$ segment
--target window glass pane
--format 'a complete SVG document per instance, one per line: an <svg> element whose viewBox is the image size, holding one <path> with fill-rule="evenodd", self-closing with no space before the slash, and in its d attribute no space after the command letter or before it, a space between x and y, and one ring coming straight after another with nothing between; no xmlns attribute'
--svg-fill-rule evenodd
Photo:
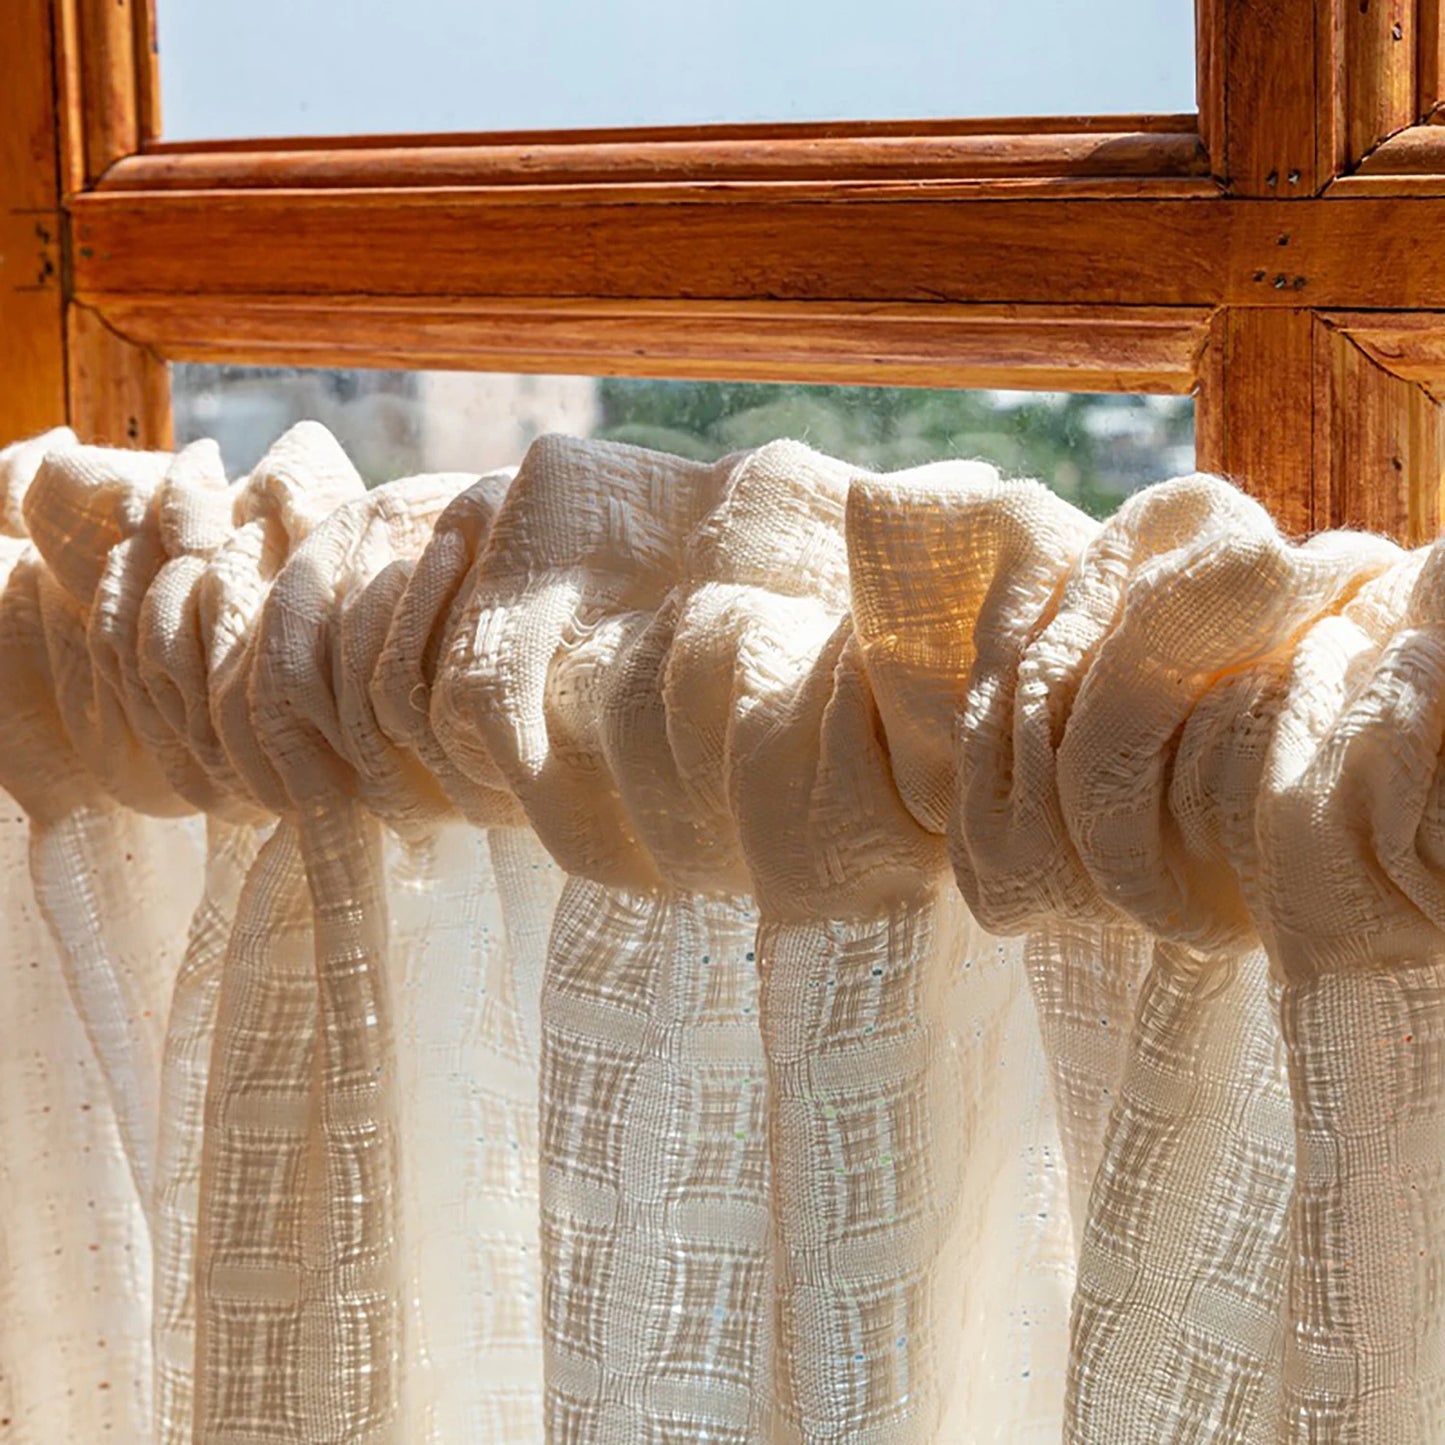
<svg viewBox="0 0 1445 1445"><path fill-rule="evenodd" d="M1194 15L1191 0L731 0L724 4L679 4L674 0L534 0L530 3L487 4L469 0L287 0L158 0L164 129L168 139L821 120L1177 112L1194 109Z"/></svg>
<svg viewBox="0 0 1445 1445"><path fill-rule="evenodd" d="M275 437L297 420L315 417L335 433L372 484L422 470L482 471L518 462L532 439L546 432L613 438L704 460L787 436L869 469L894 470L944 458L986 458L1011 477L1035 477L1095 515L1105 515L1136 487L1192 470L1194 410L1191 398L627 379L450 372L343 371L178 365L172 369L177 444L208 435L218 439L232 476L248 471Z"/></svg>

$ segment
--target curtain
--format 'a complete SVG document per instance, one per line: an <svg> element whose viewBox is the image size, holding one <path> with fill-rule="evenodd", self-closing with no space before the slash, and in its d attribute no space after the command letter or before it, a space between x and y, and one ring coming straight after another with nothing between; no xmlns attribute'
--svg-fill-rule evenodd
<svg viewBox="0 0 1445 1445"><path fill-rule="evenodd" d="M0 1427L19 1442L591 1442L1442 1441L1445 1421L1445 544L1410 552L1359 533L1288 542L1245 494L1204 475L1148 487L1099 524L1044 489L963 461L874 476L785 441L706 465L616 444L542 437L514 473L411 477L369 490L327 432L303 423L237 483L207 441L173 455L94 449L59 431L0 452L0 897Z"/></svg>

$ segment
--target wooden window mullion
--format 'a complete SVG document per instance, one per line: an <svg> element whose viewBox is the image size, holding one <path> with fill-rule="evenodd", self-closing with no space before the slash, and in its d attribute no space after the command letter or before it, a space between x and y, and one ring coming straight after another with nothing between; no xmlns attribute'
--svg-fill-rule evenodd
<svg viewBox="0 0 1445 1445"><path fill-rule="evenodd" d="M1269 200L1304 201L1321 191L1332 173L1330 132L1333 98L1318 61L1334 52L1328 8L1309 0L1200 0L1200 128L1209 146L1213 168L1231 196L1246 204ZM1268 506L1286 533L1301 535L1320 525L1312 428L1317 386L1309 309L1258 304L1245 292L1245 304L1223 305L1216 313L1200 377L1196 414L1197 460L1200 468L1232 477ZM1290 296L1302 267L1294 263L1288 221L1281 222L1276 239L1286 238L1275 256L1265 244L1243 259L1266 301L1279 279Z"/></svg>
<svg viewBox="0 0 1445 1445"><path fill-rule="evenodd" d="M0 343L5 347L0 395L0 444L63 423L66 417L66 379L63 334L62 254L58 130L53 64L52 18L50 0L6 0L0 7L0 53L12 58L4 82L0 131Z"/></svg>
<svg viewBox="0 0 1445 1445"><path fill-rule="evenodd" d="M1196 421L1197 464L1201 469L1233 477L1269 508L1283 532L1300 536L1326 524L1317 497L1313 433L1316 384L1312 313L1305 309L1236 308L1222 308L1216 315L1200 379Z"/></svg>
<svg viewBox="0 0 1445 1445"><path fill-rule="evenodd" d="M65 190L90 188L116 161L133 154L155 133L158 121L158 74L153 45L154 9L149 0L51 0L56 9L57 144L62 158L61 179ZM162 448L170 443L171 427L168 367L159 353L124 339L99 316L75 300L72 288L65 305L64 340L69 422L87 442Z"/></svg>

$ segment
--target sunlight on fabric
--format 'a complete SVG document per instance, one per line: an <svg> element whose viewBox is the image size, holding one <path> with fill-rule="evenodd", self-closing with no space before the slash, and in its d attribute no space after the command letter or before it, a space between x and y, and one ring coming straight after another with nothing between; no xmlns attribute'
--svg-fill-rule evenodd
<svg viewBox="0 0 1445 1445"><path fill-rule="evenodd" d="M295 424L238 478L209 439L169 454L81 446L66 429L0 451L0 785L15 805L0 809L0 1249L0 1416L19 1445L82 1441L410 1445L816 1440L918 1445L972 1441L1434 1441L1445 1438L1445 809L1445 542L1411 552L1361 532L1291 541L1243 490L1197 473L1141 487L1104 520L975 459L873 471L787 439L750 447L710 430L793 395L748 392L749 405L694 416L694 457L548 432L505 468L366 478L324 425Z"/></svg>

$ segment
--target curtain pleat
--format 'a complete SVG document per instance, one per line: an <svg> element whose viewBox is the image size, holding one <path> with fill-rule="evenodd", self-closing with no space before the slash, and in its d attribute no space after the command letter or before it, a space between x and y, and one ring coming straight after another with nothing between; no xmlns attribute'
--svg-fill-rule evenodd
<svg viewBox="0 0 1445 1445"><path fill-rule="evenodd" d="M1069 1382L1070 1439L1203 1437L1261 1441L1275 1438L1282 1342L1281 1307L1287 1257L1286 1228L1294 1165L1289 1094L1263 955L1209 956L1160 943L1144 982L1126 1063L1089 1200L1073 1306L1073 1366Z"/></svg>
<svg viewBox="0 0 1445 1445"><path fill-rule="evenodd" d="M152 1346L154 1369L156 1438L167 1445L180 1445L191 1438L194 1413L194 1375L196 1324L195 1273L206 1099L223 967L243 886L261 842L255 830L208 818L203 891L188 931L185 954L175 976L166 1028L160 1087L159 1135L151 1217L154 1264Z"/></svg>
<svg viewBox="0 0 1445 1445"><path fill-rule="evenodd" d="M66 432L0 452L0 907L0 1432L24 1442L112 1439L236 1445L859 1442L1434 1441L1445 1423L1445 543L1411 552L1353 533L1290 543L1243 493L1207 476L1159 483L1098 524L1041 488L965 462L876 477L788 441L703 464L609 443L540 438L514 473L412 477L369 490L330 435L303 423L235 484L208 442L169 456L82 447Z"/></svg>
<svg viewBox="0 0 1445 1445"><path fill-rule="evenodd" d="M1068 1185L1069 1213L1076 1250L1081 1241L1092 1189L1104 1151L1109 1120L1119 1098L1141 986L1152 957L1152 941L1142 930L1122 924L1058 920L1027 935L1022 956L1036 1012L1057 1120Z"/></svg>
<svg viewBox="0 0 1445 1445"><path fill-rule="evenodd" d="M100 1067L140 1200L149 1212L154 1186L162 1058L169 1005L199 887L195 841L191 834L117 808L86 809L67 814L52 826L32 831L30 866L36 900L55 938L66 982Z"/></svg>
<svg viewBox="0 0 1445 1445"><path fill-rule="evenodd" d="M0 1223L0 1414L5 1430L21 1441L149 1440L152 1426L150 1242L134 1176L93 1046L72 998L51 933L36 904L26 865L30 842L24 814L8 802L0 817L0 895L4 906L5 946L0 958L4 1006L0 1008L0 1190L6 1203Z"/></svg>
<svg viewBox="0 0 1445 1445"><path fill-rule="evenodd" d="M1070 1255L1062 1162L1017 944L992 939L975 929L956 897L939 892L867 921L764 926L760 937L764 1022L774 1125L774 1210L779 1237L778 1326L781 1438L804 1440L931 1440L964 1434L1015 1439L1042 1438L1055 1429L1066 1347Z"/></svg>
<svg viewBox="0 0 1445 1445"><path fill-rule="evenodd" d="M314 920L314 980L317 1026L311 1085L299 1350L303 1364L301 1388L327 1439L365 1444L398 1440L402 1334L398 1142L396 1125L397 1063L387 947L388 929L379 822L358 806L334 805L303 812L299 838Z"/></svg>
<svg viewBox="0 0 1445 1445"><path fill-rule="evenodd" d="M1445 1022L1445 962L1439 956L1380 970L1329 974L1285 986L1281 1012L1294 1105L1297 1187L1292 1201L1287 1320L1282 1376L1284 1414L1296 1438L1433 1440L1445 1436Z"/></svg>
<svg viewBox="0 0 1445 1445"><path fill-rule="evenodd" d="M306 1359L302 1352L302 1311L306 1293L306 1222L313 1119L313 1084L318 1068L314 924L296 824L284 820L261 847L243 888L223 967L206 1099L195 1276L197 1300L195 1430L200 1439L225 1441L227 1437L302 1438L303 1422L312 1419L305 1394ZM329 1438L335 1422L318 1413L307 1433L317 1441Z"/></svg>
<svg viewBox="0 0 1445 1445"><path fill-rule="evenodd" d="M548 931L561 881L554 864L529 835L516 828L483 832L448 824L420 843L399 844L388 874L399 1059L398 1127L401 1147L407 1315L403 1439L420 1442L484 1439L504 1445L540 1438L542 1416L542 1351L537 1099L540 1045L539 994Z"/></svg>
<svg viewBox="0 0 1445 1445"><path fill-rule="evenodd" d="M543 998L541 1161L548 1437L615 1443L648 1439L746 1441L766 1433L771 1404L771 1270L767 1073L759 1030L754 917L743 904L680 893L629 893L573 878L562 891L553 926Z"/></svg>

